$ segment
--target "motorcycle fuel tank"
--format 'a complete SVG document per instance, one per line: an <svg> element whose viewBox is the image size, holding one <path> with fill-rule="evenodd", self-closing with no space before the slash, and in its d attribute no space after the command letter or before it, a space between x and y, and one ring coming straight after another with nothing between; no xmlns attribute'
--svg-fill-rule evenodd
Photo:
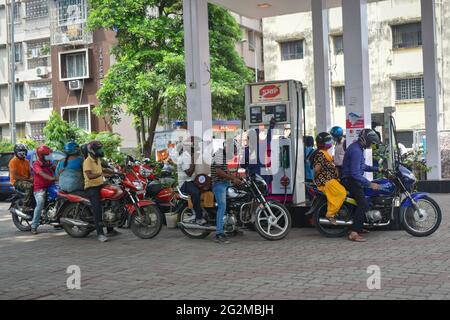
<svg viewBox="0 0 450 320"><path fill-rule="evenodd" d="M386 179L377 179L372 182L382 185L380 190L376 190L369 188L365 188L365 193L366 197L371 197L383 195L391 195L395 190L395 186L390 180Z"/></svg>
<svg viewBox="0 0 450 320"><path fill-rule="evenodd" d="M104 200L117 200L121 198L123 196L124 192L120 187L111 185L107 185L103 187L102 187L100 192L101 194L101 199Z"/></svg>

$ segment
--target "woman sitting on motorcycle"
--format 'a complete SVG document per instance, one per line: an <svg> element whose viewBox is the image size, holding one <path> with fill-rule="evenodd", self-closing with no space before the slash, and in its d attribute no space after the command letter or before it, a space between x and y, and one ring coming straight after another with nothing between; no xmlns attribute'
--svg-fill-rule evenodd
<svg viewBox="0 0 450 320"><path fill-rule="evenodd" d="M312 157L314 172L314 182L320 191L324 193L327 199L327 210L326 217L332 224L336 225L336 221L335 217L346 197L346 189L338 182L339 175L332 157L327 150L331 148L333 144L333 138L328 132L323 132L316 136L316 142L318 149L315 153L317 153Z"/></svg>
<svg viewBox="0 0 450 320"><path fill-rule="evenodd" d="M72 192L84 189L84 183L82 169L84 159L81 155L80 148L77 143L72 141L65 144L64 149L66 156L64 160L59 161L58 165L56 169L56 175L59 180L59 185L60 189L66 192Z"/></svg>

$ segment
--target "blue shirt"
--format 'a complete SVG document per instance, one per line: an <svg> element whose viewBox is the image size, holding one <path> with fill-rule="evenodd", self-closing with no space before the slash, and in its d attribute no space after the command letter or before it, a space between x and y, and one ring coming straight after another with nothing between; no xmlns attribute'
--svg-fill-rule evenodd
<svg viewBox="0 0 450 320"><path fill-rule="evenodd" d="M374 172L378 171L378 168L366 165L365 160L363 147L356 141L349 146L346 151L344 157L342 168L342 179L351 177L352 178L359 182L362 186L367 187L370 185L371 181L364 177L364 172Z"/></svg>
<svg viewBox="0 0 450 320"><path fill-rule="evenodd" d="M306 158L308 158L314 151L314 148L310 146L304 148L305 162L305 176L307 180L313 180L314 176L314 171L312 167L311 166L311 160Z"/></svg>

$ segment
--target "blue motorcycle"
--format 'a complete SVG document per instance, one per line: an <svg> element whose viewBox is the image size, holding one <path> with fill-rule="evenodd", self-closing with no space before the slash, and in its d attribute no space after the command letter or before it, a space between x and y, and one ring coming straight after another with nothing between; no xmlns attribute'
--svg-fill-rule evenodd
<svg viewBox="0 0 450 320"><path fill-rule="evenodd" d="M429 236L437 230L441 222L442 216L441 210L439 206L427 193L419 192L413 193L414 187L417 182L415 175L402 164L397 164L395 170L384 170L384 177L373 181L381 186L381 190L365 189L365 195L368 201L370 208L366 213L364 226L368 228L394 226L396 230L400 224L409 234L418 237ZM353 223L352 217L357 205L356 201L349 194L336 217L337 223L335 226L325 217L327 210L327 201L325 195L318 190L314 185L308 185L307 189L309 193L313 198L312 206L307 215L313 214L313 219L315 226L320 233L328 237L341 237L347 234L349 228ZM397 221L394 213L397 207L400 209Z"/></svg>
<svg viewBox="0 0 450 320"><path fill-rule="evenodd" d="M11 202L9 210L12 215L12 219L14 224L18 230L23 231L31 231L31 222L33 218L33 211L29 212L25 212L22 210L23 206L24 193L19 190L14 190L12 197L7 200ZM40 224L41 225L47 224L56 227L60 227L59 219L58 210L57 210L60 200L57 196L57 192L58 190L56 185L51 185L47 190L47 195L45 204L41 215ZM35 203L34 196L32 199L32 206L34 209Z"/></svg>

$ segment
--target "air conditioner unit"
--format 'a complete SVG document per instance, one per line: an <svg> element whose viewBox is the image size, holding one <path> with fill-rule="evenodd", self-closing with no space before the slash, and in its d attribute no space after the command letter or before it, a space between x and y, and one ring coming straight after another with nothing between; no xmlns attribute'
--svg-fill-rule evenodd
<svg viewBox="0 0 450 320"><path fill-rule="evenodd" d="M49 70L47 67L37 67L36 70L36 75L39 77L47 77L50 71Z"/></svg>
<svg viewBox="0 0 450 320"><path fill-rule="evenodd" d="M81 90L83 87L83 81L81 80L70 80L69 83L69 90L73 91L77 90Z"/></svg>

